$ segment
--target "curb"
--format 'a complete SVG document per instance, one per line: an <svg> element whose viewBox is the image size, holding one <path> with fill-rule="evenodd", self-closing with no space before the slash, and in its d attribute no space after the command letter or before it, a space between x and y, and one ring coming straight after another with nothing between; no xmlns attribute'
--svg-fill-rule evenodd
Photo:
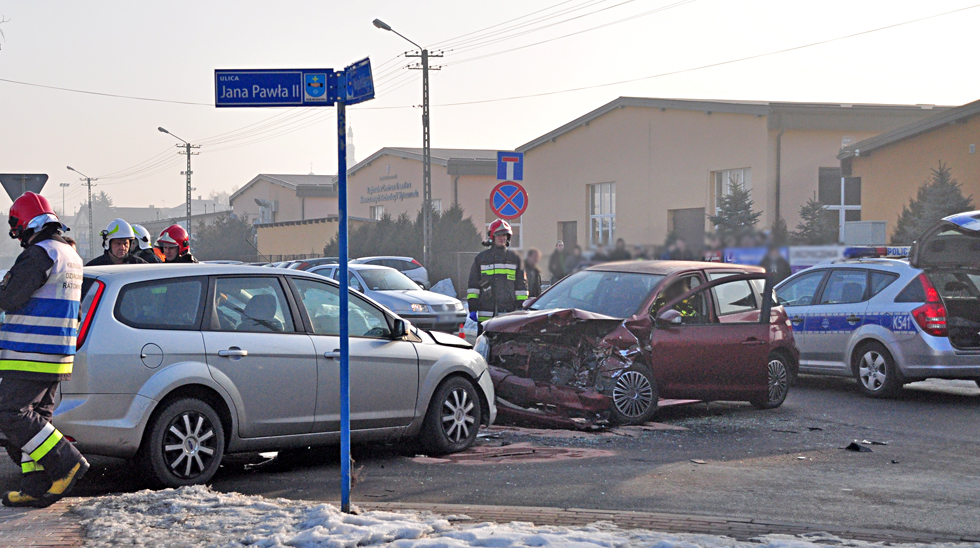
<svg viewBox="0 0 980 548"><path fill-rule="evenodd" d="M844 539L878 542L913 543L964 542L980 543L980 537L974 537L916 532L815 525L806 525L742 518L733 518L650 512L596 510L571 508L521 507L384 502L364 502L356 505L364 510L395 511L416 511L447 515L464 515L471 519L453 520L464 523L490 521L494 522L529 521L537 525L570 526L583 526L599 521L611 522L624 529L645 529L670 533L696 533L726 536L741 540L771 534L798 535L820 533L828 533Z"/></svg>

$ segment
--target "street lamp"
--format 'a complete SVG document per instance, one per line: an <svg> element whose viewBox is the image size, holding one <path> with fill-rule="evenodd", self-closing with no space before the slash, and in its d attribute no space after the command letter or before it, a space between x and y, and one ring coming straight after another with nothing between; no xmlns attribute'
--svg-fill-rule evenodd
<svg viewBox="0 0 980 548"><path fill-rule="evenodd" d="M63 202L62 215L64 216L68 215L66 214L65 197L65 193L66 189L70 186L70 183L61 183L58 185L62 188L63 192Z"/></svg>
<svg viewBox="0 0 980 548"><path fill-rule="evenodd" d="M91 178L70 166L66 166L68 170L75 172L82 176L81 180L85 181L88 191L88 214L90 227L89 236L89 247L88 251L90 258L95 251L94 228L94 224L92 202L92 193L91 189L93 180L99 180L96 178ZM63 203L64 201L64 194L63 196Z"/></svg>
<svg viewBox="0 0 980 548"><path fill-rule="evenodd" d="M185 150L179 153L187 156L187 167L184 173L186 176L186 219L188 238L190 239L192 228L191 222L192 210L192 194L191 177L192 173L191 166L191 156L199 153L192 152L192 149L200 148L200 145L194 145L179 137L162 127L158 127L158 131L172 136L185 144L176 146Z"/></svg>
<svg viewBox="0 0 980 548"><path fill-rule="evenodd" d="M419 54L406 54L406 57L420 57L422 66L409 68L421 68L423 75L423 111L422 115L423 129L423 264L428 265L431 253L432 223L431 161L429 111L429 62L430 52L413 41L396 31L389 25L378 19L374 19L373 26L386 31L392 32L407 41L420 50ZM433 54L432 57L441 57L441 54Z"/></svg>

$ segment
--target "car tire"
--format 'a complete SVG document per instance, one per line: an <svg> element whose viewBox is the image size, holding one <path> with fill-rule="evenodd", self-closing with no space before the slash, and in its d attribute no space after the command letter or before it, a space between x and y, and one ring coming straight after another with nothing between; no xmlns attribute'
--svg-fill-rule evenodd
<svg viewBox="0 0 980 548"><path fill-rule="evenodd" d="M753 406L759 409L772 409L780 407L784 402L788 394L793 377L790 362L782 353L774 352L768 356L766 370L768 391L766 398L749 401Z"/></svg>
<svg viewBox="0 0 980 548"><path fill-rule="evenodd" d="M204 483L210 480L219 468L225 445L225 433L219 416L210 404L195 398L182 398L168 403L153 418L147 429L137 461L148 480L156 486L175 487Z"/></svg>
<svg viewBox="0 0 980 548"><path fill-rule="evenodd" d="M888 351L880 342L869 342L859 347L854 356L854 372L859 391L868 397L877 398L892 398L898 394L904 383L900 373L895 366L894 359Z"/></svg>
<svg viewBox="0 0 980 548"><path fill-rule="evenodd" d="M481 422L482 407L477 390L471 382L459 376L447 378L436 390L431 400L423 423L419 441L427 454L436 456L459 452L471 447L476 439Z"/></svg>
<svg viewBox="0 0 980 548"><path fill-rule="evenodd" d="M646 367L634 366L624 371L617 377L612 393L612 419L616 424L637 425L645 423L652 419L658 408L659 395L656 380Z"/></svg>

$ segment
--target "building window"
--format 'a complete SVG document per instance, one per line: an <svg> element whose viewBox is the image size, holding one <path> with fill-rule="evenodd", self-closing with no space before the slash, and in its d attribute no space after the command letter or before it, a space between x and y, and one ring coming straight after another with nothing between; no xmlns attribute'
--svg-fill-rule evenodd
<svg viewBox="0 0 980 548"><path fill-rule="evenodd" d="M744 190L749 191L752 189L751 180L751 168L740 168L713 172L715 204L715 214L717 215L720 211L721 201L723 197L731 193L731 189L734 183L740 185Z"/></svg>
<svg viewBox="0 0 980 548"><path fill-rule="evenodd" d="M616 207L615 182L589 185L590 240L589 244L592 248L602 245L608 246L612 243L615 232L615 215Z"/></svg>
<svg viewBox="0 0 980 548"><path fill-rule="evenodd" d="M380 205L370 206L370 217L372 220L379 221L381 220L384 214L384 206Z"/></svg>
<svg viewBox="0 0 980 548"><path fill-rule="evenodd" d="M827 168L819 168L818 177L818 199L825 207L828 219L832 221L839 229L843 227L844 222L861 221L861 177L843 177L840 167L829 167Z"/></svg>
<svg viewBox="0 0 980 548"><path fill-rule="evenodd" d="M522 249L522 216L516 219L512 219L507 221L511 226L513 233L511 240L510 248L515 249ZM491 223L497 219L497 216L494 214L490 204L490 200L485 200L485 220L484 231L482 236L486 237Z"/></svg>
<svg viewBox="0 0 980 548"><path fill-rule="evenodd" d="M434 211L441 214L442 212L442 200L440 199L432 199L431 202L433 211Z"/></svg>

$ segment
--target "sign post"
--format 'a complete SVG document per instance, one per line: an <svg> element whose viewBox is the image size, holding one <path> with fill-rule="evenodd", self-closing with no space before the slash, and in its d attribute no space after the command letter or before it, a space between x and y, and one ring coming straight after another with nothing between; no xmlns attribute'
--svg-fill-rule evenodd
<svg viewBox="0 0 980 548"><path fill-rule="evenodd" d="M350 406L348 289L345 284L348 277L348 217L346 147L346 105L360 103L374 98L374 87L370 61L366 58L338 71L327 69L305 69L215 70L215 107L292 107L299 106L316 107L337 106L339 250L340 350L339 356L332 352L326 352L325 358L340 357L341 448L341 511L350 513Z"/></svg>

